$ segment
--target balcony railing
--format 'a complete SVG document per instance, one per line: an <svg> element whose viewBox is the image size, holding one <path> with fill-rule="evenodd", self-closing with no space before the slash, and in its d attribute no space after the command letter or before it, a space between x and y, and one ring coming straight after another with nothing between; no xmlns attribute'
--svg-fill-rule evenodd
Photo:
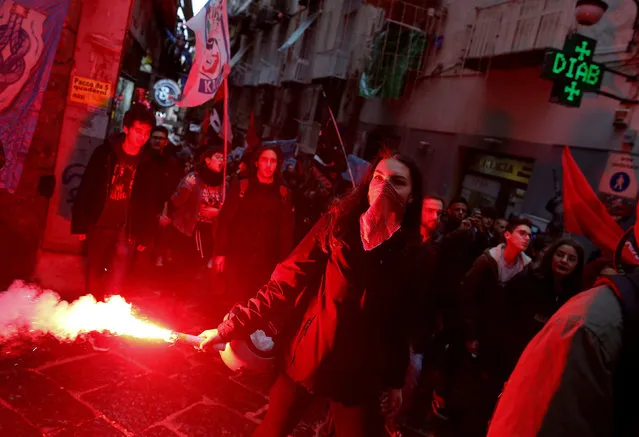
<svg viewBox="0 0 639 437"><path fill-rule="evenodd" d="M313 61L312 75L313 79L332 77L343 79L346 79L348 74L349 60L350 56L345 50L335 49L325 52L317 53Z"/></svg>
<svg viewBox="0 0 639 437"><path fill-rule="evenodd" d="M279 81L280 68L278 64L274 65L269 63L262 59L260 63L259 74L257 81L259 85L278 85Z"/></svg>
<svg viewBox="0 0 639 437"><path fill-rule="evenodd" d="M544 49L561 46L573 20L574 14L574 0L509 0L493 5L478 9L474 27L468 48L467 58L482 58Z"/></svg>
<svg viewBox="0 0 639 437"><path fill-rule="evenodd" d="M291 62L287 63L282 77L282 81L304 83L302 84L307 84L311 82L310 69L310 64L307 59L293 59Z"/></svg>

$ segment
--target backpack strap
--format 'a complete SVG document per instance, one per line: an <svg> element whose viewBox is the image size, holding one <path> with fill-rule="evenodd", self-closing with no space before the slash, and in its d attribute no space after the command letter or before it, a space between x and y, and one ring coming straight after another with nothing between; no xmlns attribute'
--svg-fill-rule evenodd
<svg viewBox="0 0 639 437"><path fill-rule="evenodd" d="M614 429L611 435L615 437L635 436L639 428L639 421L636 408L636 397L639 390L639 272L634 272L630 274L608 277L605 281L613 290L621 305L623 320L623 343L619 363L614 376Z"/></svg>

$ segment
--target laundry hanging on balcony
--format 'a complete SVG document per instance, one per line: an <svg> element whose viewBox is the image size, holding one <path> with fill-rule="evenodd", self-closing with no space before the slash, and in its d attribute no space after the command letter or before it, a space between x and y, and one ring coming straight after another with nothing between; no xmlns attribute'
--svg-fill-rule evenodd
<svg viewBox="0 0 639 437"><path fill-rule="evenodd" d="M379 97L388 98L400 98L404 90L406 75L409 69L419 69L426 44L426 37L424 33L409 29L396 23L387 22L383 30L375 36L369 62L360 79L360 96L367 98Z"/></svg>
<svg viewBox="0 0 639 437"><path fill-rule="evenodd" d="M278 50L280 53L290 48L313 23L317 18L320 15L321 11L318 11L299 25L299 27L295 30Z"/></svg>

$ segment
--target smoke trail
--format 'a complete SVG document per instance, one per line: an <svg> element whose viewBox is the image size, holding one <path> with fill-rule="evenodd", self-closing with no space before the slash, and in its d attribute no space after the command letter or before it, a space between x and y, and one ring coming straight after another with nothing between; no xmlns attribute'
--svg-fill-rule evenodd
<svg viewBox="0 0 639 437"><path fill-rule="evenodd" d="M79 335L94 331L101 332L108 331L115 334L125 334L141 338L167 339L171 332L136 318L133 314L131 305L120 296L111 296L103 302L97 302L92 295L85 295L70 303L61 299L59 295L51 290L44 290L37 286L16 280L8 289L0 294L0 342L6 341L26 332L31 336L50 334L62 341L74 341Z"/></svg>
<svg viewBox="0 0 639 437"><path fill-rule="evenodd" d="M44 290L37 286L20 281L15 281L8 289L0 294L0 342L6 341L26 332L33 336L51 334L60 340L73 341L83 331L68 327L63 323L75 309L82 306L85 301L95 306L96 302L92 295L83 296L71 304L61 299L59 295L51 290Z"/></svg>

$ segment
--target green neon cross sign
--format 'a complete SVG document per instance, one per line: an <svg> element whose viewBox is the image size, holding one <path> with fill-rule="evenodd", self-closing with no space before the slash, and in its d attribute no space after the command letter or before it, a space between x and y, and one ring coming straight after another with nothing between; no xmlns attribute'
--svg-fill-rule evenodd
<svg viewBox="0 0 639 437"><path fill-rule="evenodd" d="M575 48L575 52L579 54L578 59L580 61L584 61L587 56L588 60L591 56L592 50L587 49L588 45L588 41L582 41L582 45Z"/></svg>
<svg viewBox="0 0 639 437"><path fill-rule="evenodd" d="M570 86L566 86L564 87L564 91L566 94L566 99L570 101L574 101L575 100L575 96L579 97L581 95L581 91L577 87L577 83L576 81L572 81Z"/></svg>
<svg viewBox="0 0 639 437"><path fill-rule="evenodd" d="M600 89L605 69L602 65L592 61L596 45L596 40L575 33L566 37L563 50L552 49L547 51L542 69L541 77L548 79L554 82L553 92L551 96L551 101L568 106L576 107L580 106L582 95L586 92L595 92Z"/></svg>

